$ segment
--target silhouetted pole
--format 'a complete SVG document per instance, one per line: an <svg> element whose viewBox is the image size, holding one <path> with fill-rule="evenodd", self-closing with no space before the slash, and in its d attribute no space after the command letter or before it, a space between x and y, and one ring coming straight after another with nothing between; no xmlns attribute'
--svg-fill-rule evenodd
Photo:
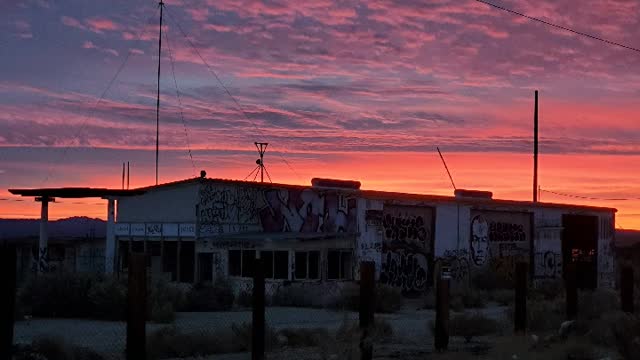
<svg viewBox="0 0 640 360"><path fill-rule="evenodd" d="M127 309L127 339L126 350L127 360L141 359L145 359L146 347L146 331L145 326L146 320L147 306L146 254L142 253L130 252L129 257Z"/></svg>
<svg viewBox="0 0 640 360"><path fill-rule="evenodd" d="M448 271L444 271L437 283L436 304L435 340L435 349L438 351L442 351L448 349L449 335L449 299L450 301L449 286L450 278Z"/></svg>
<svg viewBox="0 0 640 360"><path fill-rule="evenodd" d="M538 92L539 91L535 90L535 95L534 118L534 169L533 190L533 202L538 202Z"/></svg>
<svg viewBox="0 0 640 360"><path fill-rule="evenodd" d="M515 332L518 333L518 332L522 333L526 331L527 321L527 309L526 311L528 280L528 263L524 262L518 262L516 265L516 277L515 300L515 314L514 318L515 322Z"/></svg>
<svg viewBox="0 0 640 360"><path fill-rule="evenodd" d="M261 258L257 258L254 263L253 286L252 330L252 360L263 360L265 356L265 281L263 267L263 262Z"/></svg>
<svg viewBox="0 0 640 360"><path fill-rule="evenodd" d="M576 318L578 310L578 297L577 280L576 278L577 274L576 267L575 263L570 262L570 263L566 265L565 272L566 301L566 314L568 320L572 320Z"/></svg>
<svg viewBox="0 0 640 360"><path fill-rule="evenodd" d="M623 266L621 273L621 278L620 287L622 311L629 313L634 313L634 274L632 266Z"/></svg>
<svg viewBox="0 0 640 360"><path fill-rule="evenodd" d="M0 249L0 270L0 284L2 284L0 292L0 301L5 304L0 309L0 342L0 359L11 359L13 343L15 314L16 292L16 249L14 245L9 245L5 243Z"/></svg>
<svg viewBox="0 0 640 360"><path fill-rule="evenodd" d="M370 330L374 323L375 301L375 262L361 262L360 267L360 293L359 316L359 324L362 334L360 345L361 356L361 360L371 360L373 352L372 349L372 343L368 337Z"/></svg>

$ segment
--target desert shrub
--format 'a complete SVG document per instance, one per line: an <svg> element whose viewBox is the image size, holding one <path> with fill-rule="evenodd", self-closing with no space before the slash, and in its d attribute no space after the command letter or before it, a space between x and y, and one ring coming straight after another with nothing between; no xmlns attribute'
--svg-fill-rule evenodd
<svg viewBox="0 0 640 360"><path fill-rule="evenodd" d="M374 320L373 325L369 328L368 335L369 340L376 342L387 342L393 338L393 328L387 321L378 318ZM355 340L359 340L362 334L358 322L354 321L349 321L345 318L336 332L336 340L344 342L349 342Z"/></svg>
<svg viewBox="0 0 640 360"><path fill-rule="evenodd" d="M579 343L574 343L567 345L565 349L564 348L565 359L570 360L601 360L603 355L599 349L590 344L581 342Z"/></svg>
<svg viewBox="0 0 640 360"><path fill-rule="evenodd" d="M461 336L469 343L473 337L490 335L495 334L498 330L498 322L485 316L478 312L473 313L465 313L453 316L450 321L450 333L454 336Z"/></svg>
<svg viewBox="0 0 640 360"><path fill-rule="evenodd" d="M29 345L18 347L14 353L13 359L18 360L103 360L102 356L91 350L86 348L68 344L62 339L54 337L42 337L36 339Z"/></svg>
<svg viewBox="0 0 640 360"><path fill-rule="evenodd" d="M552 280L546 280L538 281L534 287L530 289L529 288L528 297L533 300L545 300L550 301L555 300L559 298L563 298L566 292L565 289L564 284L562 279L554 279Z"/></svg>
<svg viewBox="0 0 640 360"><path fill-rule="evenodd" d="M565 319L566 318L564 302L558 300L554 301L542 300L537 301L528 301L527 306L527 328L532 331L539 331L558 330L560 326ZM512 304L509 309L509 317L511 321L513 321L514 315L514 307Z"/></svg>
<svg viewBox="0 0 640 360"><path fill-rule="evenodd" d="M163 305L161 304L169 303L175 311L181 311L186 307L187 297L186 293L183 289L176 285L163 280L156 281L152 281L149 285L149 297L152 303Z"/></svg>
<svg viewBox="0 0 640 360"><path fill-rule="evenodd" d="M187 293L185 311L196 312L205 311L227 311L232 308L234 301L234 297L233 290L229 282L225 280L219 279L212 285L197 284Z"/></svg>
<svg viewBox="0 0 640 360"><path fill-rule="evenodd" d="M423 305L424 309L428 309L431 310L435 309L436 305L435 291L431 291L427 293L423 299Z"/></svg>
<svg viewBox="0 0 640 360"><path fill-rule="evenodd" d="M618 294L612 290L599 289L592 291L582 291L579 293L578 304L578 318L581 319L588 320L600 318L602 314L620 309L620 306Z"/></svg>
<svg viewBox="0 0 640 360"><path fill-rule="evenodd" d="M471 280L472 287L479 290L491 291L501 289L514 289L514 284L513 279L510 279L502 275L490 266L486 267L473 273Z"/></svg>
<svg viewBox="0 0 640 360"><path fill-rule="evenodd" d="M181 332L174 327L167 327L156 331L149 335L147 339L147 354L150 359L184 358L189 357L201 357L214 354L219 354L251 351L251 325L246 323L239 325L233 323L229 329L219 330L209 332L203 331L188 333ZM265 341L266 349L271 349L277 345L277 340L275 332L271 329L267 328Z"/></svg>
<svg viewBox="0 0 640 360"><path fill-rule="evenodd" d="M492 291L488 295L489 301L492 301L502 306L507 306L513 304L515 300L515 294L514 290L501 289Z"/></svg>
<svg viewBox="0 0 640 360"><path fill-rule="evenodd" d="M640 317L636 316L618 310L606 312L595 318L579 318L576 322L576 330L579 334L588 338L592 343L612 348L616 348L626 359L630 359L640 351Z"/></svg>
<svg viewBox="0 0 640 360"><path fill-rule="evenodd" d="M19 305L28 308L33 316L42 317L87 317L91 315L92 311L92 305L88 299L89 291L92 285L102 279L97 276L82 275L76 274L52 274L48 275L41 275L32 278L26 282L24 287L20 290L18 298Z"/></svg>
<svg viewBox="0 0 640 360"><path fill-rule="evenodd" d="M126 316L127 296L127 288L124 282L113 278L108 278L101 281L94 282L90 288L88 294L88 300L91 305L91 317L99 319L110 320L124 320Z"/></svg>
<svg viewBox="0 0 640 360"><path fill-rule="evenodd" d="M253 300L252 295L252 291L250 290L241 290L236 297L235 302L236 306L241 307L248 308L252 307Z"/></svg>
<svg viewBox="0 0 640 360"><path fill-rule="evenodd" d="M270 302L272 306L280 306L303 307L321 307L320 299L319 299L311 293L303 288L292 286L286 286L284 287L280 287L271 298Z"/></svg>
<svg viewBox="0 0 640 360"><path fill-rule="evenodd" d="M467 288L465 288L452 292L450 296L450 308L455 311L460 311L463 309L473 309L482 308L486 307L488 296L486 291L479 290Z"/></svg>
<svg viewBox="0 0 640 360"><path fill-rule="evenodd" d="M172 303L168 302L162 303L153 303L151 310L150 320L154 322L159 323L165 324L172 323L175 319L175 310Z"/></svg>
<svg viewBox="0 0 640 360"><path fill-rule="evenodd" d="M344 287L338 296L331 299L326 303L326 307L337 310L346 311L358 311L359 307L359 300L360 290L358 285L354 283L349 283Z"/></svg>
<svg viewBox="0 0 640 360"><path fill-rule="evenodd" d="M465 306L463 300L461 296L451 296L449 300L449 308L451 311L458 312L463 312L465 308Z"/></svg>

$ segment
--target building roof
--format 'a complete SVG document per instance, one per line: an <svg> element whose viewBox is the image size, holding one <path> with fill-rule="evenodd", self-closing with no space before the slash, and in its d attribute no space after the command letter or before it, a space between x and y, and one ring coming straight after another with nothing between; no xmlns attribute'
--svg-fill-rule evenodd
<svg viewBox="0 0 640 360"><path fill-rule="evenodd" d="M81 198L92 198L115 197L120 197L140 195L144 193L144 191L140 189L129 190L113 189L99 188L77 187L63 187L61 188L47 188L25 189L9 189L9 192L15 195L20 195L26 197L36 197Z"/></svg>
<svg viewBox="0 0 640 360"><path fill-rule="evenodd" d="M370 190L358 190L351 188L345 188L343 191L361 195L366 198L385 200L404 200L422 202L451 202L460 204L479 205L483 204L492 205L500 205L516 207L543 208L557 208L588 211L613 212L617 212L617 209L608 207L601 207L582 205L514 200L493 199L464 197L460 198L453 196L407 193ZM308 189L313 187L309 185L298 185L274 183L263 183L228 179L210 178L192 178L151 186L136 189L144 192L156 189L167 188L180 185L201 182L205 181L223 184L238 185L246 185L255 187L270 188L281 188L301 190Z"/></svg>

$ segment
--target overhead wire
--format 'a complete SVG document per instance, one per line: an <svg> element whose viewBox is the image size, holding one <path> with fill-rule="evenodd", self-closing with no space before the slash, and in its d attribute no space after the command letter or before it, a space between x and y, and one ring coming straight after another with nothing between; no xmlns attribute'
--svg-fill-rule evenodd
<svg viewBox="0 0 640 360"><path fill-rule="evenodd" d="M501 6L485 0L474 0L476 1L503 11L534 21L559 29L570 32L574 34L583 36L612 45L616 46L630 50L640 53L640 49L620 43L587 33L580 31L564 26L560 25L538 18L524 14L503 6Z"/></svg>
<svg viewBox="0 0 640 360"><path fill-rule="evenodd" d="M174 19L173 14L169 10L165 8L167 14L167 18L174 23L193 50L211 74L213 76L236 106L237 110L243 115L245 119L251 123L255 129L259 132L263 139L265 138L264 132L258 127L256 123L252 120L236 98L230 91L215 71L204 58L178 21ZM281 153L277 152L281 159L296 176L300 179L302 178Z"/></svg>
<svg viewBox="0 0 640 360"><path fill-rule="evenodd" d="M93 105L88 115L84 119L71 139L77 139L86 126L89 119L93 118L93 116L109 91L125 67L129 59L134 52L130 49L119 66L116 72L110 80L107 86ZM71 145L66 145L60 159L51 163L47 171L47 174L40 185L44 185L52 176L53 167L59 162L64 160L68 151L71 147ZM137 42L141 41L142 35L150 29L143 27L137 34Z"/></svg>
<svg viewBox="0 0 640 360"><path fill-rule="evenodd" d="M187 125L184 116L182 100L175 73L175 66L173 56L171 49L168 34L168 30L165 34L165 38L170 61L172 74L176 91L176 96L178 101L179 107L179 111L182 122L184 129L185 137L189 156L191 161L192 167L192 174L195 178L196 174L196 168L194 160L192 153L191 146L188 133Z"/></svg>
<svg viewBox="0 0 640 360"><path fill-rule="evenodd" d="M627 201L640 200L640 197L617 198L603 198L587 196L571 194L544 189L540 189L541 192L543 192L565 197L581 199L587 200L606 201Z"/></svg>

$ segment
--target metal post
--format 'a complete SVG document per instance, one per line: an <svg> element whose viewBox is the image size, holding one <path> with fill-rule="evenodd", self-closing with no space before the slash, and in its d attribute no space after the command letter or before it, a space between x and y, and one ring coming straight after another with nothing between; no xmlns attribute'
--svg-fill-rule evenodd
<svg viewBox="0 0 640 360"><path fill-rule="evenodd" d="M115 200L111 198L108 199L107 224L106 242L105 251L105 274L113 274L115 266L115 250L116 246L115 229Z"/></svg>
<svg viewBox="0 0 640 360"><path fill-rule="evenodd" d="M146 287L147 283L146 254L131 252L129 256L128 291L127 322L127 331L126 356L127 360L141 359L145 359L146 355L146 328L145 330L146 317L147 291Z"/></svg>
<svg viewBox="0 0 640 360"><path fill-rule="evenodd" d="M515 332L521 333L526 331L527 321L527 312L526 308L527 298L528 276L527 277L528 263L524 262L518 262L516 265L516 277L515 300L515 314L514 318L515 322Z"/></svg>
<svg viewBox="0 0 640 360"><path fill-rule="evenodd" d="M254 263L253 286L252 330L252 360L264 360L265 354L265 284L263 260L259 258L256 258Z"/></svg>
<svg viewBox="0 0 640 360"><path fill-rule="evenodd" d="M447 350L449 339L449 304L450 296L449 292L450 284L449 276L445 275L438 279L436 299L436 312L435 335L435 350L440 351Z"/></svg>
<svg viewBox="0 0 640 360"><path fill-rule="evenodd" d="M375 263L368 261L360 263L360 293L359 316L359 323L362 334L360 345L361 356L361 360L371 360L373 353L372 344L368 336L371 329L374 323L375 301Z"/></svg>
<svg viewBox="0 0 640 360"><path fill-rule="evenodd" d="M11 359L13 343L15 314L14 314L16 299L16 246L4 243L0 249L0 285L0 301L5 304L0 309L0 343L0 359Z"/></svg>
<svg viewBox="0 0 640 360"><path fill-rule="evenodd" d="M568 320L572 320L576 318L578 310L578 297L576 273L576 264L572 262L567 264L565 270L565 276L566 298L566 314Z"/></svg>
<svg viewBox="0 0 640 360"><path fill-rule="evenodd" d="M533 190L533 202L538 202L538 92L539 91L535 90L535 97L534 120L534 169Z"/></svg>
<svg viewBox="0 0 640 360"><path fill-rule="evenodd" d="M160 0L159 5L160 9L159 32L159 40L158 61L157 92L156 125L156 137L155 170L156 185L158 185L158 178L159 148L159 117L160 95L160 85L161 63L161 51L162 28L163 12L164 4L162 0Z"/></svg>
<svg viewBox="0 0 640 360"><path fill-rule="evenodd" d="M40 225L39 244L36 268L38 273L44 272L48 272L48 202L55 200L46 196L36 197L36 201L41 202L41 216Z"/></svg>
<svg viewBox="0 0 640 360"><path fill-rule="evenodd" d="M634 274L632 266L624 266L621 271L620 288L621 303L623 312L634 313Z"/></svg>

